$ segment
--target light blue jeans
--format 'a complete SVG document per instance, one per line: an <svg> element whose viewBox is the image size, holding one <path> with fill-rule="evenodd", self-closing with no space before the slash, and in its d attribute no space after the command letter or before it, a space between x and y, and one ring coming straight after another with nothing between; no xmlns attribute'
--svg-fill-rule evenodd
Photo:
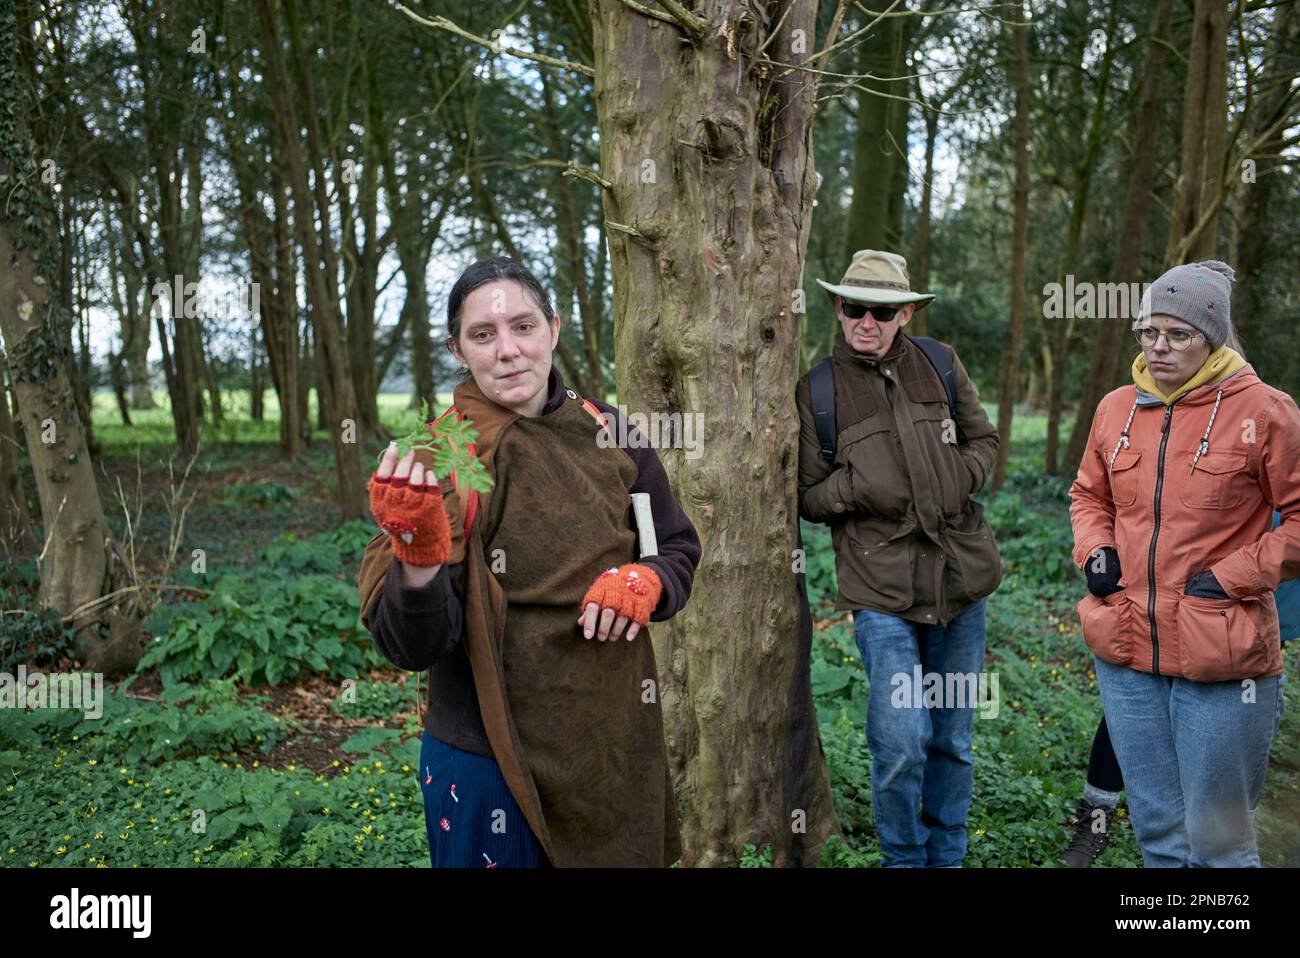
<svg viewBox="0 0 1300 958"><path fill-rule="evenodd" d="M985 644L985 599L981 599L962 610L947 626L915 623L875 610L855 610L854 615L855 638L870 684L866 729L872 760L873 810L885 867L960 867L967 850L966 818L973 790L972 735L973 701L966 707L913 707L908 695L918 666L922 675L979 674L983 668Z"/></svg>
<svg viewBox="0 0 1300 958"><path fill-rule="evenodd" d="M1147 867L1241 867L1261 864L1251 816L1264 782L1271 743L1279 725L1283 707L1284 676L1251 680L1254 689L1245 688L1241 682L1200 683L1177 677L1156 676L1094 658L1098 684L1113 746L1122 771L1134 829Z"/></svg>

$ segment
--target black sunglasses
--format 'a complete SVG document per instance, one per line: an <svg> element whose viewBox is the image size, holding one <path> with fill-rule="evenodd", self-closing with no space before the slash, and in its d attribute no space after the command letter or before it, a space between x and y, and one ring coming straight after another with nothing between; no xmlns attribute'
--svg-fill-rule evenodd
<svg viewBox="0 0 1300 958"><path fill-rule="evenodd" d="M841 309L846 318L860 320L870 312L874 320L878 323L886 323L891 322L899 311L899 307L879 306L881 305L869 306L862 303L841 299Z"/></svg>

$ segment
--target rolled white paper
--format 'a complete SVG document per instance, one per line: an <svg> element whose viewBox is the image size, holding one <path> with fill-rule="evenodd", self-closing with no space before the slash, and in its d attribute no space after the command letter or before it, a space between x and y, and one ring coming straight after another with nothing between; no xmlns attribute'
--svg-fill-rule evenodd
<svg viewBox="0 0 1300 958"><path fill-rule="evenodd" d="M657 543L649 494L645 493L630 494L639 538L640 552L641 557L657 555Z"/></svg>

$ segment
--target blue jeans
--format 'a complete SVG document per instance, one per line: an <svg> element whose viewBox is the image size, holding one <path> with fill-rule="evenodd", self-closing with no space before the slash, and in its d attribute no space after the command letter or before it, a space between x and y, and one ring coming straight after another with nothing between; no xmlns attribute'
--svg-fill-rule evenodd
<svg viewBox="0 0 1300 958"><path fill-rule="evenodd" d="M1157 676L1094 659L1098 684L1114 749L1122 770L1134 829L1147 867L1239 867L1260 865L1251 816L1264 782L1270 746L1280 722L1283 705L1284 676L1251 680L1254 687L1243 688L1243 682L1200 683L1177 677Z"/></svg>
<svg viewBox="0 0 1300 958"><path fill-rule="evenodd" d="M866 730L872 761L873 810L885 867L960 867L967 850L966 818L974 786L971 746L974 703L967 698L960 708L942 700L936 708L924 703L922 692L910 693L916 675L977 675L982 672L985 644L985 599L980 599L961 611L947 626L914 623L875 610L855 610L854 617L855 638L870 684Z"/></svg>

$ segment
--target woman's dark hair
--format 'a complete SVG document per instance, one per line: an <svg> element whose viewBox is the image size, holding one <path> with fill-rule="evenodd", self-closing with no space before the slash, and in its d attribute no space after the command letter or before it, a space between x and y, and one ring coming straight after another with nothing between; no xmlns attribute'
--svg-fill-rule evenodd
<svg viewBox="0 0 1300 958"><path fill-rule="evenodd" d="M459 337L463 304L468 295L481 286L497 280L513 280L519 283L542 312L550 326L555 323L555 314L547 294L539 281L529 269L514 259L502 256L475 262L464 270L453 286L448 298L447 311L447 324L450 341L454 341L459 348Z"/></svg>

